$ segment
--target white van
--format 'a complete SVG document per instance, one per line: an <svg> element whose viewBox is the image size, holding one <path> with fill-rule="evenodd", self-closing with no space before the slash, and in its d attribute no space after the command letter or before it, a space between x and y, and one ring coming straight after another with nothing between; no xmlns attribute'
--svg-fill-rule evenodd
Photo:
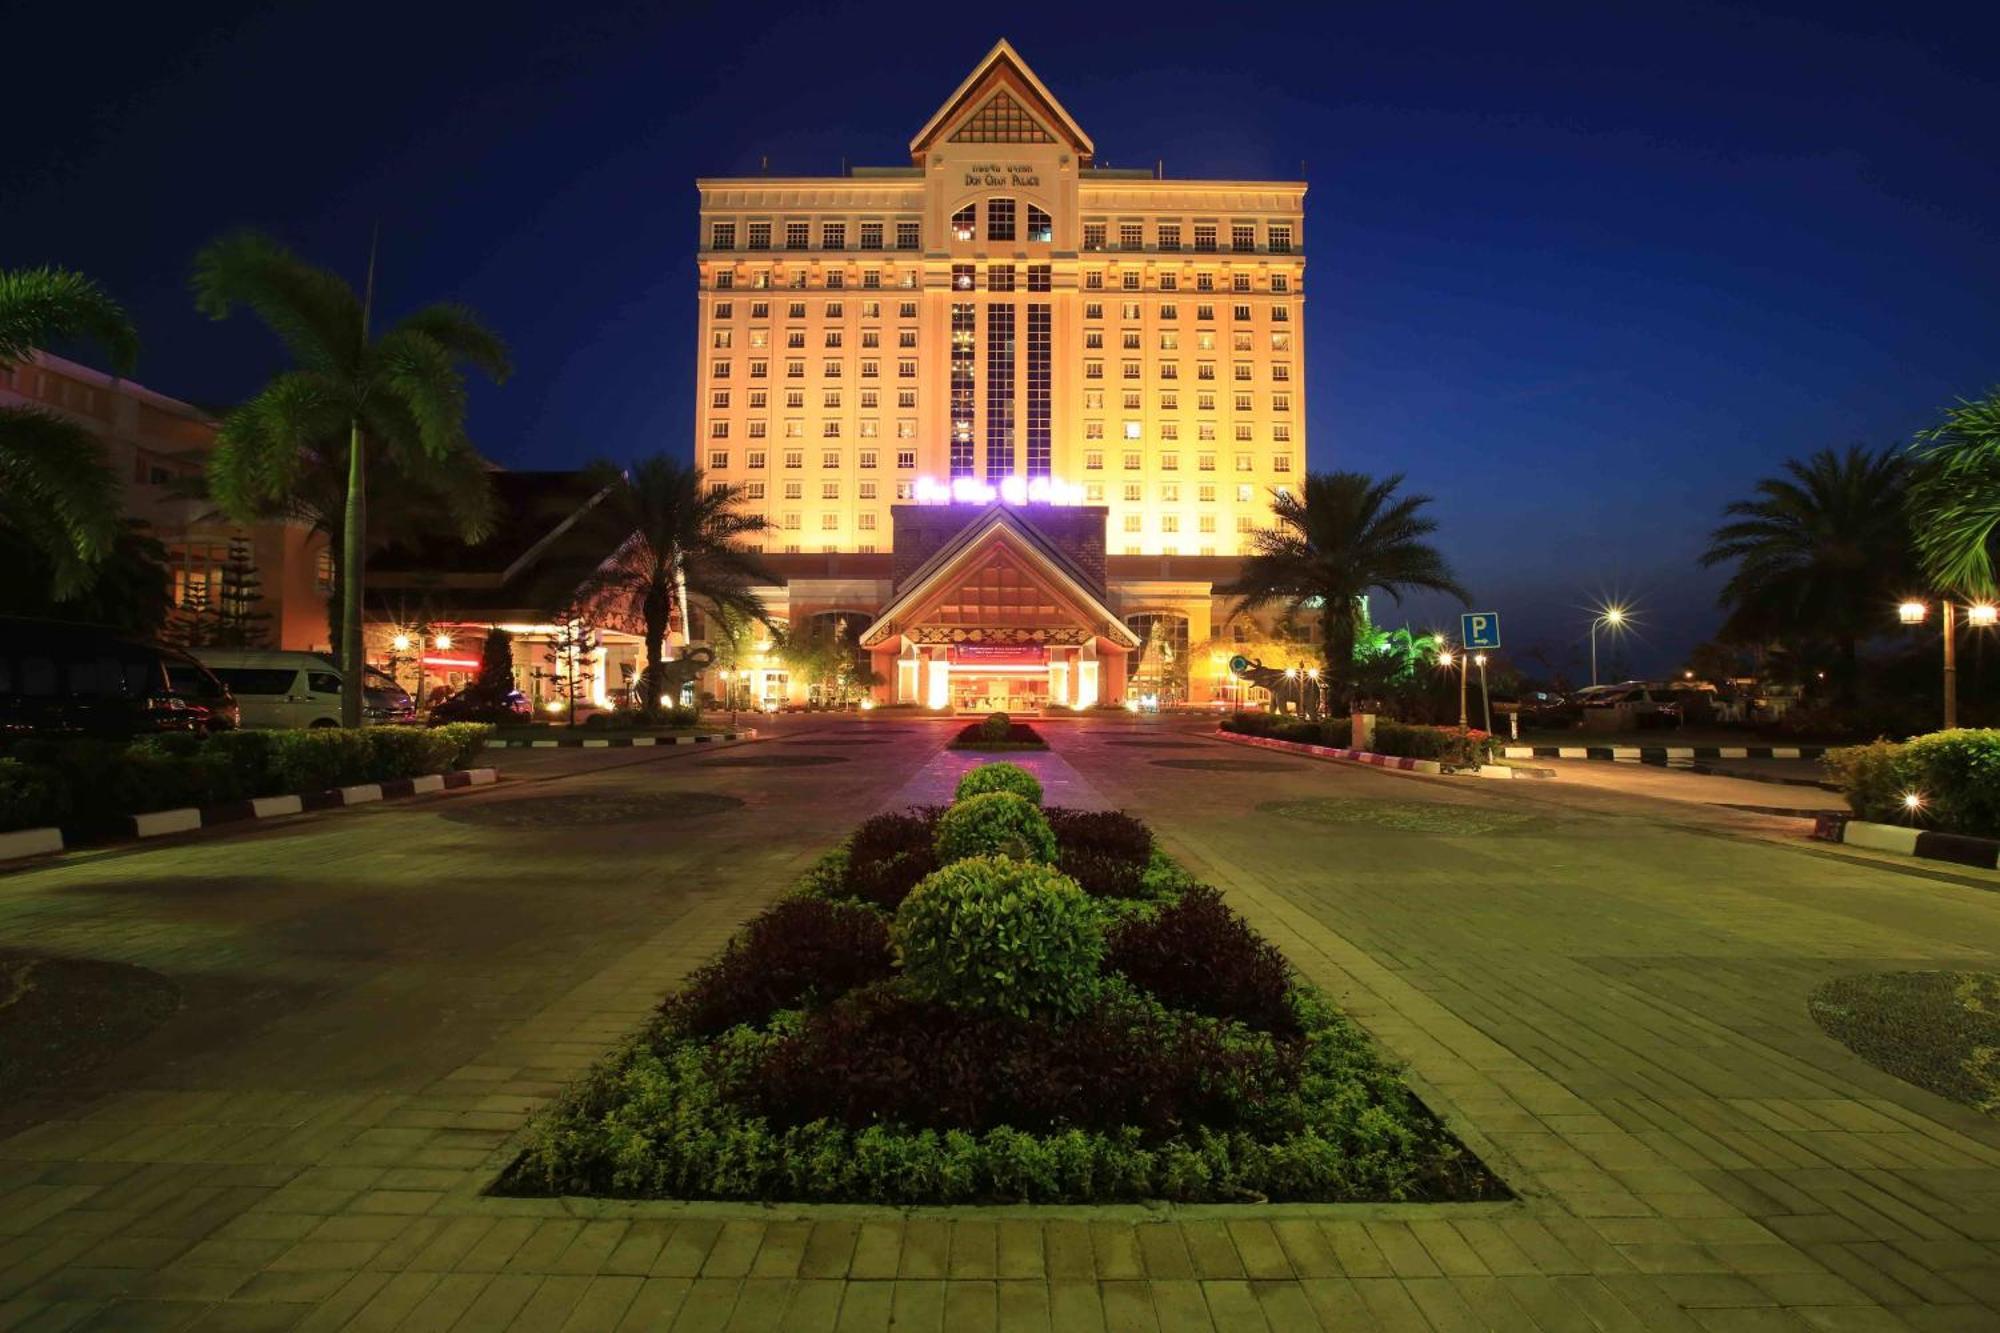
<svg viewBox="0 0 2000 1333"><path fill-rule="evenodd" d="M243 728L331 727L339 725L342 674L329 655L301 651L198 649L194 655L228 686L238 701ZM417 711L410 695L380 670L367 667L364 691L364 725L414 723Z"/></svg>

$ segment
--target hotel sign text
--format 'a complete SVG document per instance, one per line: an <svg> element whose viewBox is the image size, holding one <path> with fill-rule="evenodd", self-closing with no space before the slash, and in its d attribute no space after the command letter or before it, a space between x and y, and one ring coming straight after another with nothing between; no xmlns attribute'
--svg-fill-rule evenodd
<svg viewBox="0 0 2000 1333"><path fill-rule="evenodd" d="M1030 165L1002 164L982 164L974 163L965 168L964 181L965 186L989 186L1040 187L1038 170Z"/></svg>

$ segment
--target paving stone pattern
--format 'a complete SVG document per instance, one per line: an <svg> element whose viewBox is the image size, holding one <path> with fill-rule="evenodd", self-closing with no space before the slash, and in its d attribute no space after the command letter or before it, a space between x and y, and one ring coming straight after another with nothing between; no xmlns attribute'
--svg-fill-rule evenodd
<svg viewBox="0 0 2000 1333"><path fill-rule="evenodd" d="M1496 1205L933 1210L490 1199L482 1195L534 1110L644 1018L653 1001L855 819L956 780L943 729L917 727L853 765L788 775L702 768L684 751L451 800L478 803L693 790L740 797L742 810L514 837L443 819L435 802L253 830L234 838L73 858L0 878L0 935L11 947L139 963L177 979L190 997L181 1018L60 1097L0 1101L0 1329L848 1329L1967 1330L2000 1328L2000 1133L1991 1121L1875 1072L1815 1029L1803 997L1829 975L1931 966L1991 971L2000 942L2000 901L1977 889L1737 838L1750 820L1550 784L1459 784L1321 764L1281 773L1162 770L1110 742L1170 734L1112 722L1052 730L1055 750L1028 763L1075 796L1137 810L1409 1067L1414 1084L1523 1196ZM1501 837L1414 832L1363 820L1320 825L1259 811L1263 803L1325 797L1535 814L1534 830Z"/></svg>

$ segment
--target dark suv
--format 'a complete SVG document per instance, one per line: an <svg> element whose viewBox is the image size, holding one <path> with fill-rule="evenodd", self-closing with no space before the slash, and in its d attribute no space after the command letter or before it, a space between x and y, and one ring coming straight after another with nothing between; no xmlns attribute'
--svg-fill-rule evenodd
<svg viewBox="0 0 2000 1333"><path fill-rule="evenodd" d="M0 618L0 742L10 737L64 735L122 737L169 732L205 733L235 727L238 713L234 698L217 678L187 653L109 628L60 622Z"/></svg>

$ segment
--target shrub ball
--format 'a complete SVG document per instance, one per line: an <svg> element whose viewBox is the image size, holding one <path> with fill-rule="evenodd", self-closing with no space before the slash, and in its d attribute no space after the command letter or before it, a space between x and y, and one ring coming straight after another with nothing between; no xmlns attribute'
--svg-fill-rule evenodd
<svg viewBox="0 0 2000 1333"><path fill-rule="evenodd" d="M981 765L964 774L955 791L954 800L960 800L991 792L1012 792L1038 807L1043 799L1042 785L1031 773L1011 763L995 762ZM1005 729L995 739L1006 739Z"/></svg>
<svg viewBox="0 0 2000 1333"><path fill-rule="evenodd" d="M890 935L907 978L921 995L968 1012L1022 1018L1039 1015L1063 1019L1083 1012L1094 999L1104 944L1097 910L1076 884L1049 867L1001 857L973 857L946 866L921 882L898 909Z"/></svg>
<svg viewBox="0 0 2000 1333"><path fill-rule="evenodd" d="M844 887L848 896L859 898L893 913L916 884L939 867L935 843L938 807L915 807L907 811L875 815L860 825L849 841Z"/></svg>
<svg viewBox="0 0 2000 1333"><path fill-rule="evenodd" d="M971 856L1006 856L1017 860L1054 863L1058 848L1047 819L1035 805L1012 792L994 791L960 799L938 818L935 839L936 858L940 866Z"/></svg>
<svg viewBox="0 0 2000 1333"><path fill-rule="evenodd" d="M1129 919L1115 928L1107 941L1105 965L1172 1007L1239 1022L1278 1035L1297 1031L1297 1020L1288 999L1290 973L1283 956L1231 910L1214 887L1198 884L1188 887L1179 900L1148 919Z"/></svg>
<svg viewBox="0 0 2000 1333"><path fill-rule="evenodd" d="M742 1023L760 1024L778 1010L794 1007L811 998L829 999L893 973L887 925L881 915L867 906L807 897L785 899L752 921L718 957L695 972L683 990L666 1001L661 1010L679 1030L690 1035L708 1036Z"/></svg>

